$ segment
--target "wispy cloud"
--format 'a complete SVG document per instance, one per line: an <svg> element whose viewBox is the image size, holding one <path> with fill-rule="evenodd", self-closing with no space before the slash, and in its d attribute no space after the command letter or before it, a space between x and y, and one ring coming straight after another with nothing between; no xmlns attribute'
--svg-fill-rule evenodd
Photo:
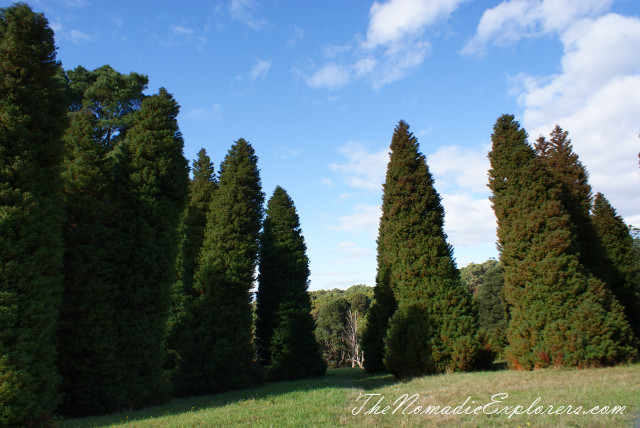
<svg viewBox="0 0 640 428"><path fill-rule="evenodd" d="M254 30L261 30L267 23L266 19L259 16L259 6L257 2L253 0L231 0L228 7L232 19L240 22Z"/></svg>
<svg viewBox="0 0 640 428"><path fill-rule="evenodd" d="M170 28L174 35L181 36L191 36L194 32L194 30L190 28L185 27L181 25L171 25Z"/></svg>
<svg viewBox="0 0 640 428"><path fill-rule="evenodd" d="M198 121L216 121L220 120L222 116L221 111L221 106L218 104L213 104L212 106L206 107L201 107L193 108L186 113L186 117L191 120Z"/></svg>
<svg viewBox="0 0 640 428"><path fill-rule="evenodd" d="M350 233L363 234L374 239L377 234L381 213L381 206L378 204L370 204L356 203L353 207L353 213L348 215L338 217L327 226L328 230L341 231L349 231Z"/></svg>
<svg viewBox="0 0 640 428"><path fill-rule="evenodd" d="M363 189L373 191L380 191L383 183L389 158L389 151L387 147L370 150L364 143L352 141L338 148L338 153L347 159L344 161L330 164L329 168L333 171L339 172L348 186L359 189Z"/></svg>
<svg viewBox="0 0 640 428"><path fill-rule="evenodd" d="M251 80L264 79L267 75L271 67L271 60L260 59L262 60L258 60L251 70L250 75Z"/></svg>

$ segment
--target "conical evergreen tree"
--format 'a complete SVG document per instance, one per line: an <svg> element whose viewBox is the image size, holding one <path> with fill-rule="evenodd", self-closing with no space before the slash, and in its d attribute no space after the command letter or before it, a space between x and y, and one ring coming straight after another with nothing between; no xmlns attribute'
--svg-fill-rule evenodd
<svg viewBox="0 0 640 428"><path fill-rule="evenodd" d="M557 124L547 140L541 135L534 146L537 153L559 190L559 197L565 209L569 215L575 236L581 264L590 270L599 263L602 256L593 224L590 217L590 212L592 204L592 189L588 181L588 173L580 161L578 156L574 151L567 131L563 131Z"/></svg>
<svg viewBox="0 0 640 428"><path fill-rule="evenodd" d="M58 331L58 368L63 378L62 389L64 400L59 411L67 415L82 415L103 413L131 406L126 396L120 393L125 370L129 362L122 359L119 350L117 322L119 309L118 290L124 271L130 262L120 245L124 234L130 234L122 228L131 218L121 215L122 210L130 210L131 199L124 190L128 179L123 171L122 156L116 155L131 123L132 114L139 109L148 78L134 73L124 76L107 65L92 71L79 67L67 73L71 123L65 135L67 148L63 172L66 210L68 218L64 233L66 250L64 258L64 291ZM121 182L113 181L117 176Z"/></svg>
<svg viewBox="0 0 640 428"><path fill-rule="evenodd" d="M601 282L585 271L578 258L579 251L570 217L562 202L560 191L541 161L527 141L527 135L511 115L503 115L496 122L492 136L493 147L489 155L491 165L489 186L494 194L491 198L498 222L498 245L501 252L500 260L504 268L505 295L509 316L507 358L512 367L527 369L554 365L587 366L610 364L631 359L636 354L631 344L632 336L621 307Z"/></svg>
<svg viewBox="0 0 640 428"><path fill-rule="evenodd" d="M299 218L293 202L284 189L278 186L268 202L263 230L260 237L259 268L256 318L256 348L259 360L266 368L267 377L272 380L294 379L322 375L326 369L326 364L322 359L314 336L315 324L311 315L311 303L307 292L309 273L309 261L306 255L306 246L300 227Z"/></svg>
<svg viewBox="0 0 640 428"><path fill-rule="evenodd" d="M388 280L383 280L384 273L381 273L380 256L380 238L378 241L378 272L376 278L376 285L374 288L374 299L366 315L366 326L362 335L362 347L365 358L364 363L365 370L372 373L382 372L386 370L384 365L385 347L384 341L389 325L389 321L397 309L397 303L389 284Z"/></svg>
<svg viewBox="0 0 640 428"><path fill-rule="evenodd" d="M62 186L59 175L64 147L61 137L67 124L60 65L56 58L53 33L43 15L34 13L24 2L0 10L0 262L2 267L0 271L0 426L17 426L35 423L53 412L59 401L58 387L60 379L56 369L55 333L62 290L61 273L63 250L62 238L63 212Z"/></svg>
<svg viewBox="0 0 640 428"><path fill-rule="evenodd" d="M603 259L600 267L599 276L606 281L613 293L624 307L626 316L635 335L636 339L640 339L640 260L628 227L623 220L602 193L598 193L595 198L592 218L596 229L600 244L603 250Z"/></svg>
<svg viewBox="0 0 640 428"><path fill-rule="evenodd" d="M399 307L406 305L420 305L427 308L426 318L432 325L432 336L422 338L429 341L428 345L414 349L431 349L430 363L423 367L390 367L391 362L385 364L388 370L395 373L428 373L433 371L466 370L472 368L478 347L475 337L477 326L469 293L464 289L443 229L444 213L440 198L433 186L433 180L424 156L420 153L417 140L409 130L409 125L401 121L395 129L391 143L391 154L384 186L382 213L378 242L378 278L388 283L377 283L375 287L390 288ZM423 361L416 357L406 357L402 361ZM394 337L387 337L387 343L394 343ZM416 312L408 309L404 313L408 314ZM406 322L403 317L397 317L402 323ZM404 331L400 328L392 331Z"/></svg>
<svg viewBox="0 0 640 428"><path fill-rule="evenodd" d="M184 143L177 122L179 107L171 95L162 87L158 94L145 99L138 111L134 113L133 123L120 147L123 169L122 194L131 201L121 211L123 232L121 242L121 278L118 296L118 309L119 356L128 363L120 393L133 408L160 402L169 396L168 384L163 375L165 351L166 326L169 314L171 285L175 277L174 265L176 257L177 241L176 231L188 190L188 163L183 154Z"/></svg>
<svg viewBox="0 0 640 428"><path fill-rule="evenodd" d="M252 311L250 303L250 291L253 286L259 243L259 234L262 224L264 196L262 191L256 155L251 145L243 139L238 139L231 148L220 167L219 187L214 193L210 207L203 246L200 255L194 281L194 288L200 295L194 303L198 329L194 332L198 345L195 353L184 356L191 388L190 394L203 394L247 386L251 381L249 370L254 357L252 342Z"/></svg>
<svg viewBox="0 0 640 428"><path fill-rule="evenodd" d="M193 179L190 183L189 201L183 213L178 232L180 240L176 262L176 269L177 279L173 285L172 308L169 324L168 347L169 356L168 367L171 372L171 379L175 395L182 396L189 392L189 381L182 376L186 369L181 365L185 362L181 355L196 352L197 340L193 337L194 325L194 301L199 295L193 286L198 257L203 243L208 211L213 194L218 185L213 165L204 148L199 151L197 159L192 162Z"/></svg>
<svg viewBox="0 0 640 428"><path fill-rule="evenodd" d="M115 215L114 205L109 203L111 193L109 175L110 164L107 147L96 141L96 118L90 110L81 110L71 114L71 123L65 135L67 150L63 172L67 222L64 232L66 250L64 258L64 290L58 330L58 368L63 379L62 386L64 398L60 411L67 415L100 414L124 405L120 400L119 382L125 365L118 357L118 334L115 323L118 276L113 256L117 250L113 245L116 241L117 231L112 224L112 219Z"/></svg>

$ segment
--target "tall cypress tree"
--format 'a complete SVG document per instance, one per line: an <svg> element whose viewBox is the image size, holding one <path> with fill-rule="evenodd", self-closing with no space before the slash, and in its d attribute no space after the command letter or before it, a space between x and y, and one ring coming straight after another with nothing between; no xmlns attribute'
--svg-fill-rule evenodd
<svg viewBox="0 0 640 428"><path fill-rule="evenodd" d="M601 192L595 198L592 218L602 250L603 258L600 266L599 276L606 281L613 293L624 307L626 315L637 340L640 339L640 259L628 226Z"/></svg>
<svg viewBox="0 0 640 428"><path fill-rule="evenodd" d="M118 276L113 256L117 250L114 246L117 236L112 220L115 215L114 204L110 203L110 190L108 148L97 142L97 126L94 114L86 109L71 113L71 123L65 135L67 150L63 170L65 202L67 222L64 232L66 250L64 258L64 290L58 330L58 368L62 377L62 389L64 399L60 410L67 415L100 414L124 405L120 399L119 385L125 364L118 357L118 334L115 323Z"/></svg>
<svg viewBox="0 0 640 428"><path fill-rule="evenodd" d="M320 375L326 371L326 364L322 359L314 336L315 324L311 315L311 303L307 290L309 273L309 261L306 255L306 246L300 227L300 221L293 202L285 190L278 186L269 200L260 241L259 262L259 289L257 294L256 347L259 360L266 368L267 377L273 380L295 379Z"/></svg>
<svg viewBox="0 0 640 428"><path fill-rule="evenodd" d="M204 240L194 281L194 288L200 294L194 303L197 328L194 332L197 342L196 352L184 356L190 384L190 394L203 394L247 386L251 381L249 370L254 357L252 341L252 311L250 303L250 291L253 286L259 243L259 233L262 225L264 196L262 190L256 155L252 146L242 138L233 144L220 167L219 188L214 192L207 221Z"/></svg>
<svg viewBox="0 0 640 428"><path fill-rule="evenodd" d="M63 250L62 238L63 210L61 181L59 175L64 147L61 137L67 124L60 65L56 58L53 34L44 15L34 13L26 4L20 3L0 10L0 181L0 426L16 426L37 421L51 414L59 402L58 386L60 379L56 369L55 333L62 290L61 273Z"/></svg>
<svg viewBox="0 0 640 428"><path fill-rule="evenodd" d="M98 414L131 406L127 396L121 393L125 370L129 362L123 359L119 347L118 314L120 310L118 297L119 287L131 260L124 252L123 241L131 232L123 227L130 221L131 197L126 189L129 181L121 155L124 138L132 123L133 113L139 110L148 78L135 73L124 75L107 66L91 71L78 67L67 72L71 125L64 136L67 148L63 170L65 203L68 218L64 233L66 250L64 258L64 291L58 333L58 368L63 378L62 387L64 398L60 411L68 415Z"/></svg>
<svg viewBox="0 0 640 428"><path fill-rule="evenodd" d="M549 141L544 137L539 137L534 147L537 154L558 188L560 201L570 217L571 226L576 237L576 242L581 264L589 270L593 270L602 257L595 230L590 217L590 212L592 204L592 189L588 181L588 173L580 161L578 156L574 151L567 131L563 131L557 124L550 135Z"/></svg>
<svg viewBox="0 0 640 428"><path fill-rule="evenodd" d="M492 136L490 187L493 193L491 198L498 223L498 245L501 252L500 260L504 268L505 294L509 316L507 358L512 367L527 369L554 365L585 366L611 364L633 358L632 335L619 304L610 294L603 283L588 273L579 261L575 233L569 215L562 202L560 190L527 140L527 135L511 115L502 115L496 122Z"/></svg>
<svg viewBox="0 0 640 428"><path fill-rule="evenodd" d="M171 372L171 379L175 394L179 396L189 392L189 381L182 376L185 371L183 354L197 352L197 343L193 335L194 327L194 300L200 295L194 288L194 274L197 269L197 260L203 243L208 211L213 194L218 185L213 165L204 148L198 152L198 158L192 162L193 178L190 183L189 192L189 201L183 213L178 231L179 239L178 253L176 261L176 280L173 285L172 296L172 309L169 321L169 333L167 342L169 355L168 367Z"/></svg>
<svg viewBox="0 0 640 428"><path fill-rule="evenodd" d="M132 407L141 407L168 399L169 390L164 374L166 326L170 308L170 289L175 277L174 270L177 246L177 226L188 193L188 163L183 154L184 142L177 123L179 107L173 97L162 87L158 94L144 99L138 111L134 113L133 124L119 148L122 166L121 187L124 198L129 198L129 203L120 210L123 232L121 239L121 278L118 296L118 311L119 355L127 364L120 393Z"/></svg>
<svg viewBox="0 0 640 428"><path fill-rule="evenodd" d="M416 139L405 122L401 121L394 131L391 143L391 154L384 186L382 213L378 242L378 277L382 282L375 286L383 289L387 287L392 291L399 308L411 305L412 309L405 308L396 319L401 325L406 325L408 315L426 311L419 319L423 322L429 321L431 328L421 329L423 336L415 339L427 341L425 346L412 348L418 353L430 348L429 364L419 367L391 367L393 362L422 364L425 360L417 356L407 357L400 360L393 358L386 362L387 369L394 373L426 374L433 371L466 370L472 368L478 346L475 337L477 327L470 296L463 286L443 229L444 213L440 197L433 186L433 179ZM386 344L396 343L393 332L405 332L404 328L399 327L387 330Z"/></svg>

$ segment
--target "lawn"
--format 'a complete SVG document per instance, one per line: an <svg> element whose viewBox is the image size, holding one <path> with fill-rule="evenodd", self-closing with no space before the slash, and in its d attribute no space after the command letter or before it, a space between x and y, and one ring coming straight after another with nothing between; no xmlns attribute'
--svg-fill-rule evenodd
<svg viewBox="0 0 640 428"><path fill-rule="evenodd" d="M469 426L630 427L640 423L640 364L608 368L582 370L568 369L551 369L528 372L505 371L436 375L400 382L389 375L371 375L357 369L330 370L325 376L314 379L268 384L259 388L214 395L174 400L162 406L106 416L62 421L60 427L208 427L212 426L319 427L352 426L356 427ZM607 414L581 414L597 406ZM400 406L404 394L412 398Z"/></svg>

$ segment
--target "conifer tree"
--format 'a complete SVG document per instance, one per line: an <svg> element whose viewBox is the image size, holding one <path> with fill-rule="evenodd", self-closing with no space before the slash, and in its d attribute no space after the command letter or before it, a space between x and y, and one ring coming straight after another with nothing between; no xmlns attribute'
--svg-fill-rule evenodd
<svg viewBox="0 0 640 428"><path fill-rule="evenodd" d="M602 257L593 225L590 216L590 212L592 204L592 189L588 181L588 173L580 161L578 156L574 151L567 131L563 131L560 126L556 125L548 140L541 136L534 146L537 154L558 188L559 196L564 208L570 216L570 220L576 239L577 250L579 254L581 264L590 270L597 265Z"/></svg>
<svg viewBox="0 0 640 428"><path fill-rule="evenodd" d="M79 67L66 73L70 106L71 125L65 134L66 152L63 174L66 212L68 217L64 232L66 250L64 258L64 291L58 331L58 368L63 378L62 387L64 398L60 411L67 415L85 415L102 413L132 406L126 394L122 394L125 370L128 364L119 349L119 286L132 261L122 245L132 232L124 227L131 221L132 198L128 189L129 180L124 163L126 158L122 155L124 138L132 123L132 116L139 109L148 80L146 76L133 73L122 75L107 65L92 71Z"/></svg>
<svg viewBox="0 0 640 428"><path fill-rule="evenodd" d="M178 254L176 261L176 281L173 285L172 296L172 309L169 321L168 349L169 355L168 367L171 372L171 378L175 394L180 396L189 390L188 382L182 375L184 371L182 353L197 352L193 348L197 343L193 336L194 324L194 300L199 296L193 286L194 276L197 266L197 260L202 246L209 207L213 193L218 185L213 165L204 148L198 152L198 158L192 162L193 178L190 183L189 192L189 201L182 215L178 232L179 238Z"/></svg>
<svg viewBox="0 0 640 428"><path fill-rule="evenodd" d="M504 268L505 295L509 316L507 358L512 367L524 369L552 366L597 366L629 360L635 356L630 329L619 304L610 294L605 285L587 272L578 259L579 251L570 217L562 202L558 187L531 146L527 142L527 135L511 115L502 115L496 122L492 136L493 147L489 155L491 165L489 185L493 193L491 198L498 223L498 245L501 252L500 260Z"/></svg>
<svg viewBox="0 0 640 428"><path fill-rule="evenodd" d="M249 370L254 357L252 341L252 311L250 303L250 291L254 284L260 231L262 223L264 198L254 148L242 138L233 144L220 167L219 188L214 192L205 230L205 236L194 280L194 288L200 295L194 303L198 326L193 335L197 338L196 352L184 356L190 382L190 394L203 394L247 386L252 381Z"/></svg>
<svg viewBox="0 0 640 428"><path fill-rule="evenodd" d="M267 377L272 380L294 379L322 375L326 369L326 364L322 359L314 334L315 326L311 313L311 302L307 292L309 273L309 261L306 255L306 245L301 231L299 218L292 200L283 188L277 186L268 203L263 228L260 238L259 269L256 318L256 348L259 360L266 368Z"/></svg>
<svg viewBox="0 0 640 428"><path fill-rule="evenodd" d="M391 143L391 154L384 186L382 213L378 242L378 277L383 282L375 287L389 287L399 307L418 305L427 308L426 318L432 325L430 337L424 337L430 345L414 349L431 349L430 363L421 367L391 367L393 359L384 363L388 370L395 373L425 374L433 371L466 370L472 368L478 348L476 338L477 326L470 296L463 286L443 229L444 213L440 198L433 186L433 180L424 156L420 153L417 140L409 130L409 125L402 121L395 128ZM409 362L419 362L424 359L409 356L402 361ZM394 343L394 338L387 335L387 343ZM398 316L398 322L405 323L404 317ZM403 309L405 314L412 314L413 310ZM390 332L404 330L393 328Z"/></svg>
<svg viewBox="0 0 640 428"><path fill-rule="evenodd" d="M626 316L635 335L636 339L640 339L640 259L628 227L623 220L602 193L598 193L595 198L592 218L602 250L603 258L600 268L599 275L609 286L613 293L624 307Z"/></svg>
<svg viewBox="0 0 640 428"><path fill-rule="evenodd" d="M59 176L64 146L61 138L67 123L60 64L56 59L53 32L43 14L35 14L25 3L19 3L0 10L0 262L2 267L0 271L0 426L17 426L34 424L52 414L60 400L58 389L60 378L56 369L55 333L62 290L61 273L63 251L62 236L63 215L62 188Z"/></svg>
<svg viewBox="0 0 640 428"><path fill-rule="evenodd" d="M125 364L118 356L118 333L116 327L116 301L119 277L113 260L117 232L111 221L115 215L114 204L109 204L111 193L109 178L110 161L107 147L97 142L97 126L95 116L87 108L70 114L70 125L65 134L67 150L63 167L64 190L67 219L64 235L66 250L64 257L64 290L58 329L58 368L62 377L62 391L65 397L59 411L72 416L103 413L125 405L120 399L119 385Z"/></svg>
<svg viewBox="0 0 640 428"><path fill-rule="evenodd" d="M177 226L188 193L188 163L183 154L184 142L177 123L179 107L173 97L162 87L158 94L144 99L139 110L134 113L133 123L120 147L124 175L121 188L124 196L130 202L120 210L123 232L121 242L121 277L118 298L118 311L119 355L127 364L120 393L133 408L160 402L168 398L169 394L168 384L163 374L165 351L166 328L170 307L170 289L175 277L174 267L177 247Z"/></svg>

